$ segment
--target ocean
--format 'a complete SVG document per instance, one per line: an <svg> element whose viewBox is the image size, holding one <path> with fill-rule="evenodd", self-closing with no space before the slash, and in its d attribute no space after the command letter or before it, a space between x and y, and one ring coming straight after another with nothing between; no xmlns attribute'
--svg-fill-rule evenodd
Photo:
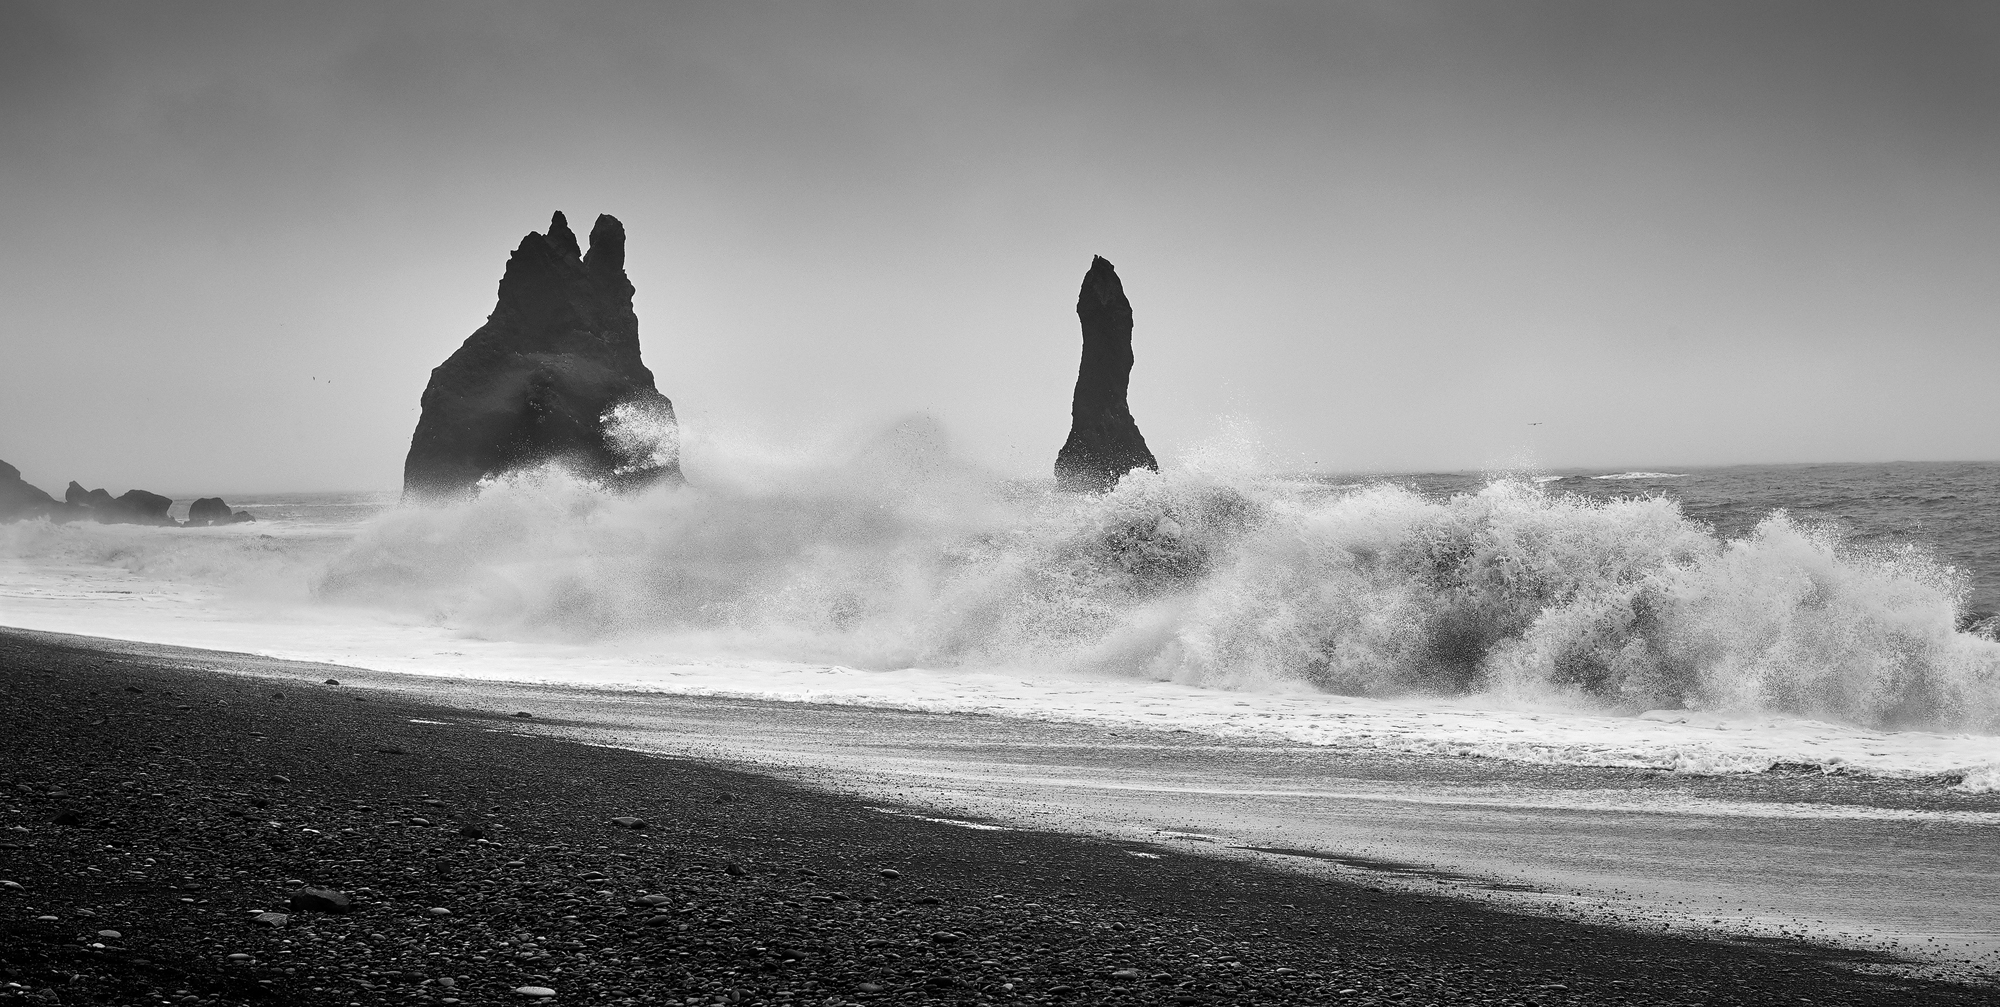
<svg viewBox="0 0 2000 1007"><path fill-rule="evenodd" d="M268 494L231 499L255 524L195 529L31 522L0 526L0 625L251 653L442 678L932 711L1429 756L1476 756L1516 763L1646 768L1696 776L1811 771L1857 780L1940 779L1969 795L2000 790L2000 648L1987 621L2000 606L2000 463L1881 464L1352 476L1275 475L1203 458L1160 474L1134 473L1109 495L1062 495L1043 482L1001 479L955 459L922 429L898 431L842 464L697 469L694 485L612 497L553 470L516 474L458 507L398 507L394 494Z"/></svg>

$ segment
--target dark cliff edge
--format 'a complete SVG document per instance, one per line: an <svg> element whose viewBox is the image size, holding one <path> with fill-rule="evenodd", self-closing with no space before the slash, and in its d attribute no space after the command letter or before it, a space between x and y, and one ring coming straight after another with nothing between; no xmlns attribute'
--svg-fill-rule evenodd
<svg viewBox="0 0 2000 1007"><path fill-rule="evenodd" d="M56 521L72 520L85 515L81 509L73 509L66 503L55 500L50 494L22 480L18 468L0 460L0 522L46 517Z"/></svg>
<svg viewBox="0 0 2000 1007"><path fill-rule="evenodd" d="M468 495L482 479L545 463L559 464L582 476L625 490L680 479L678 428L671 402L655 388L653 373L642 364L632 286L624 270L625 232L617 218L601 215L590 233L588 253L582 252L562 213L556 212L547 233L529 233L512 252L499 285L497 303L485 324L431 374L405 466L404 497L416 500L450 500Z"/></svg>
<svg viewBox="0 0 2000 1007"><path fill-rule="evenodd" d="M1126 404L1129 379L1134 360L1131 341L1133 314L1112 263L1095 256L1082 284L1077 307L1082 333L1082 354L1073 398L1071 431L1055 462L1055 477L1065 490L1103 492L1114 488L1124 473L1141 468L1157 471L1158 466Z"/></svg>

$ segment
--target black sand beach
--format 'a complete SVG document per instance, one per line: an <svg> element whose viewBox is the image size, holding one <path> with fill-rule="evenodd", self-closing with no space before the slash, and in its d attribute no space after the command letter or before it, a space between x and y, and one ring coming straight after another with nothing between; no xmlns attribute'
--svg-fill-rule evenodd
<svg viewBox="0 0 2000 1007"><path fill-rule="evenodd" d="M2000 1001L1993 990L1869 973L1878 960L1791 943L1731 943L1656 935L1498 911L1452 898L1396 894L1173 850L1013 830L978 830L870 810L870 804L742 771L510 732L511 718L431 706L346 685L284 686L202 670L198 661L138 655L72 638L0 632L0 729L10 792L0 807L0 1000L48 1003L531 1003L551 989L556 1003L829 1003L1980 1004ZM291 912L279 927L254 921L304 885L340 889L355 900L351 913ZM438 732L412 719L490 728Z"/></svg>

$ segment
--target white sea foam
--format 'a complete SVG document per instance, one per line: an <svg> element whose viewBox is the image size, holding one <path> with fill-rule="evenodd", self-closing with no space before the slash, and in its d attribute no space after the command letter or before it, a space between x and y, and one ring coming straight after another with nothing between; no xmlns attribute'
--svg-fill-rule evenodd
<svg viewBox="0 0 2000 1007"><path fill-rule="evenodd" d="M1072 496L992 478L952 458L935 428L909 424L838 465L704 472L695 486L613 496L551 470L515 475L458 507L393 509L362 525L265 523L204 531L27 523L0 532L0 623L254 652L437 675L1005 714L1386 749L1707 773L1755 771L1792 762L1884 775L1959 773L1971 791L2000 786L2000 644L1953 631L1964 580L1917 549L1857 549L1832 531L1773 514L1743 539L1721 540L1661 498L1591 502L1519 479L1441 501L1384 483L1339 488L1262 478L1211 457L1170 474L1134 473L1111 494Z"/></svg>

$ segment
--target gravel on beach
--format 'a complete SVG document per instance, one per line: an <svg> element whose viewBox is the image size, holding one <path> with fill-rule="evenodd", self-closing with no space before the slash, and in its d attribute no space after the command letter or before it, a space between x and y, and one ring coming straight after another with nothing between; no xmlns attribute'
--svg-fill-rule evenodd
<svg viewBox="0 0 2000 1007"><path fill-rule="evenodd" d="M1446 896L1409 895L1171 849L1014 829L969 828L739 770L517 733L521 719L432 706L331 682L306 686L204 670L222 661L172 660L66 638L0 631L0 741L8 789L0 803L0 1002L63 1004L877 1004L1992 1004L1993 988L1877 974L1869 957L1793 943L1702 940L1512 913Z"/></svg>

